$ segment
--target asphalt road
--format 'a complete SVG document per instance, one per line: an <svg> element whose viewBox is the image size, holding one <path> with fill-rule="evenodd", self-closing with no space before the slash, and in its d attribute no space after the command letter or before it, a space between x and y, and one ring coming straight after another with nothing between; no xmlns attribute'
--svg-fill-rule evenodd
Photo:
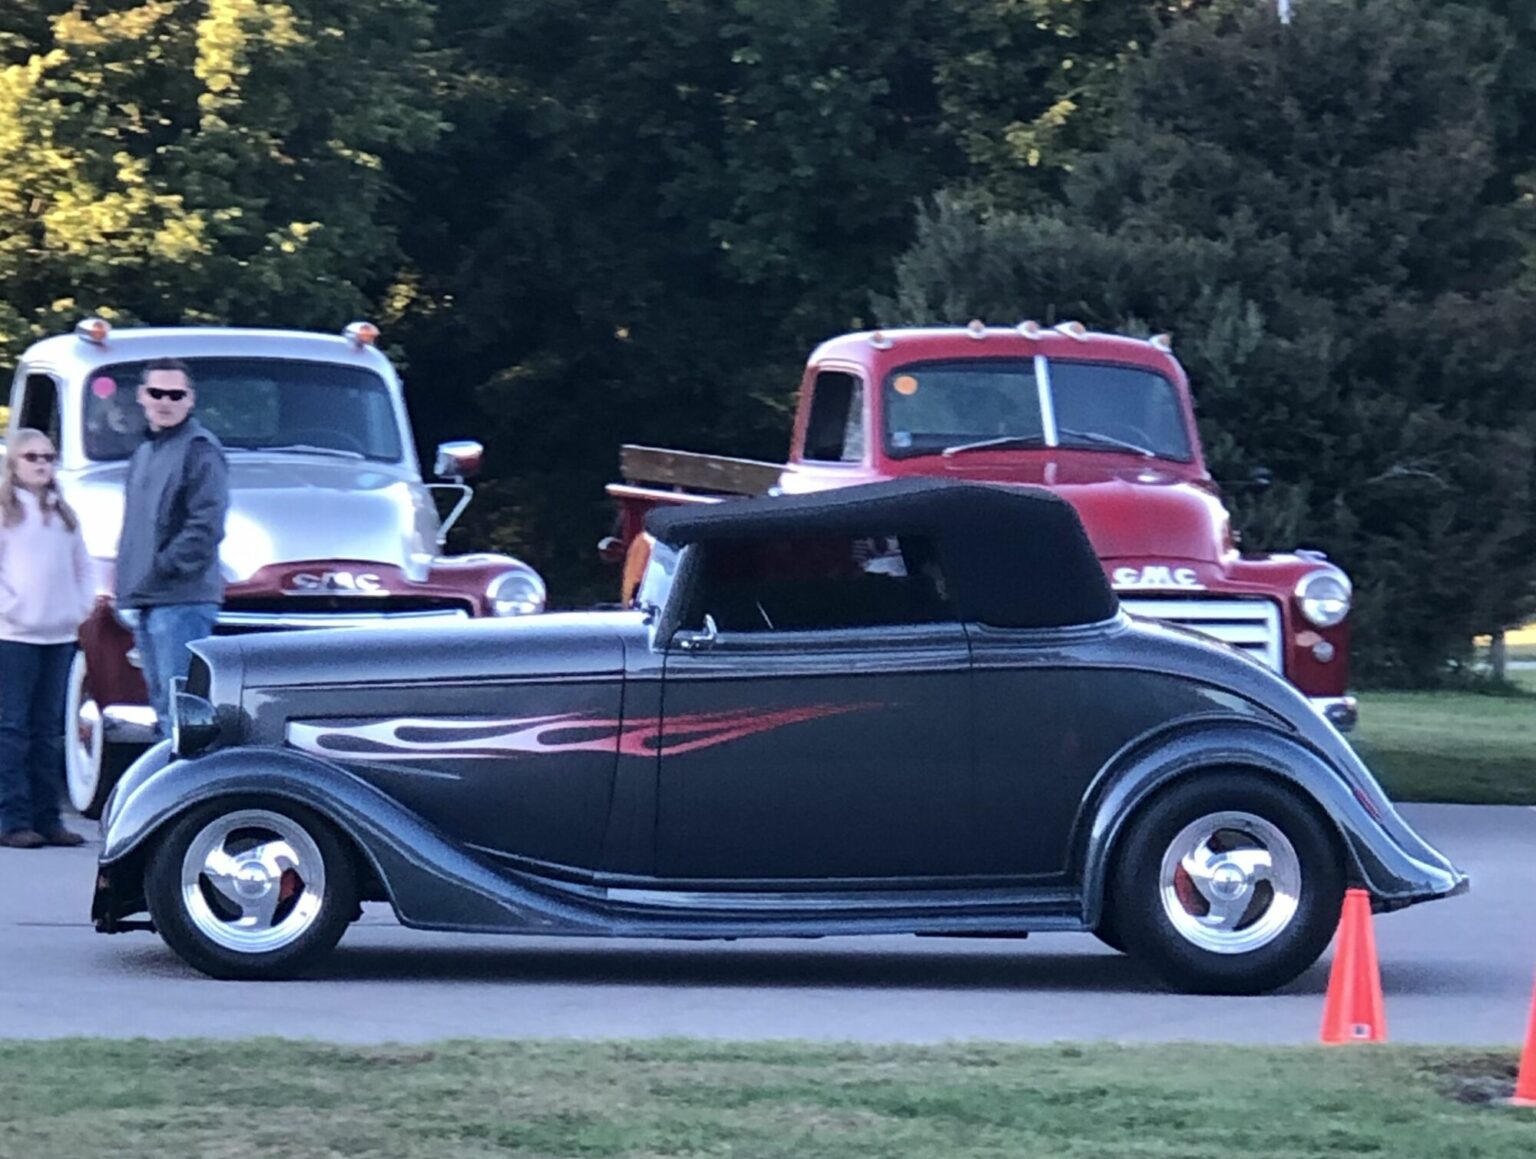
<svg viewBox="0 0 1536 1159"><path fill-rule="evenodd" d="M899 937L719 943L506 938L418 933L402 929L378 906L348 933L323 976L298 983L239 984L211 981L186 969L152 934L99 936L86 920L95 848L0 852L0 1038L93 1035L131 1037L280 1035L350 1042L416 1041L450 1037L633 1037L675 1035L744 1039L786 1038L921 1042L973 1038L1031 1041L1085 1040L1307 1043L1316 1041L1327 978L1327 958L1282 992L1256 998L1191 997L1160 992L1129 962L1086 935L1037 935L1024 942ZM1536 808L1407 805L1405 815L1474 877L1472 894L1376 918L1390 1039L1400 1042L1488 1044L1520 1041L1536 975Z"/></svg>

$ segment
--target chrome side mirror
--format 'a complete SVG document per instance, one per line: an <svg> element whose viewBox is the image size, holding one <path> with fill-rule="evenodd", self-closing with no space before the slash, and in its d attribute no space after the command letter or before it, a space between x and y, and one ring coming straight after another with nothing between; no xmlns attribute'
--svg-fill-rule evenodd
<svg viewBox="0 0 1536 1159"><path fill-rule="evenodd" d="M439 478L460 481L476 477L480 472L484 449L480 442L471 440L456 440L438 444L433 471L434 475Z"/></svg>

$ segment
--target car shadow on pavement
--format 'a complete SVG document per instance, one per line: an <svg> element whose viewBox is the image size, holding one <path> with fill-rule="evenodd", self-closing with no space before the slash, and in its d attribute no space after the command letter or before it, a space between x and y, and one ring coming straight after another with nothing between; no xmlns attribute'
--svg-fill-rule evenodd
<svg viewBox="0 0 1536 1159"><path fill-rule="evenodd" d="M519 984L589 986L837 988L952 991L1084 992L1144 994L1167 990L1129 958L1106 950L1077 953L1012 953L995 945L958 951L743 948L702 948L687 945L626 947L604 942L590 946L507 944L464 946L348 946L344 941L328 960L302 981L310 983L489 985ZM1524 985L1524 976L1513 981L1499 964L1462 959L1382 963L1383 988L1388 997L1498 997ZM112 969L143 977L208 982L157 941L113 941ZM1321 996L1327 992L1330 966L1326 956L1273 996Z"/></svg>
<svg viewBox="0 0 1536 1159"><path fill-rule="evenodd" d="M1116 953L1015 955L995 950L967 953L913 951L656 948L578 948L556 947L410 949L343 946L315 975L316 979L384 982L517 983L602 986L832 988L944 990L1091 991L1143 993L1162 990L1155 980L1129 959Z"/></svg>

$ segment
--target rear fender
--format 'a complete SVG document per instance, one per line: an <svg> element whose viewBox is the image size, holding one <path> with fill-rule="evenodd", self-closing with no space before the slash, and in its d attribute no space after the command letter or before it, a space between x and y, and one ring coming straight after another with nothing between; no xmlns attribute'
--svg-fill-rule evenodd
<svg viewBox="0 0 1536 1159"><path fill-rule="evenodd" d="M1382 909L1429 897L1447 895L1464 888L1464 879L1445 858L1413 835L1412 853L1399 843L1361 798L1373 795L1356 789L1330 762L1301 739L1249 720L1187 721L1128 747L1111 760L1090 788L1075 825L1073 846L1083 868L1084 919L1091 928L1099 922L1116 847L1130 820L1153 795L1173 782L1211 772L1247 771L1286 781L1312 802L1335 831L1347 858L1350 880L1368 889Z"/></svg>
<svg viewBox="0 0 1536 1159"><path fill-rule="evenodd" d="M332 823L364 856L402 923L419 928L545 932L558 928L576 931L595 925L588 914L487 868L418 816L367 782L336 765L280 748L247 747L171 762L136 779L130 791L113 800L100 860L104 870L146 852L166 826L199 804L226 796L256 796L303 805Z"/></svg>

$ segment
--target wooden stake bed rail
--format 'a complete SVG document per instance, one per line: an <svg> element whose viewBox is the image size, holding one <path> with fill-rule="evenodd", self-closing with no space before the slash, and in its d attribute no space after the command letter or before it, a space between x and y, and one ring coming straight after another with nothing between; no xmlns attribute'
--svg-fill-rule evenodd
<svg viewBox="0 0 1536 1159"><path fill-rule="evenodd" d="M753 460L634 445L623 445L620 452L621 475L627 482L657 484L735 495L761 495L777 484L784 470L784 465Z"/></svg>

